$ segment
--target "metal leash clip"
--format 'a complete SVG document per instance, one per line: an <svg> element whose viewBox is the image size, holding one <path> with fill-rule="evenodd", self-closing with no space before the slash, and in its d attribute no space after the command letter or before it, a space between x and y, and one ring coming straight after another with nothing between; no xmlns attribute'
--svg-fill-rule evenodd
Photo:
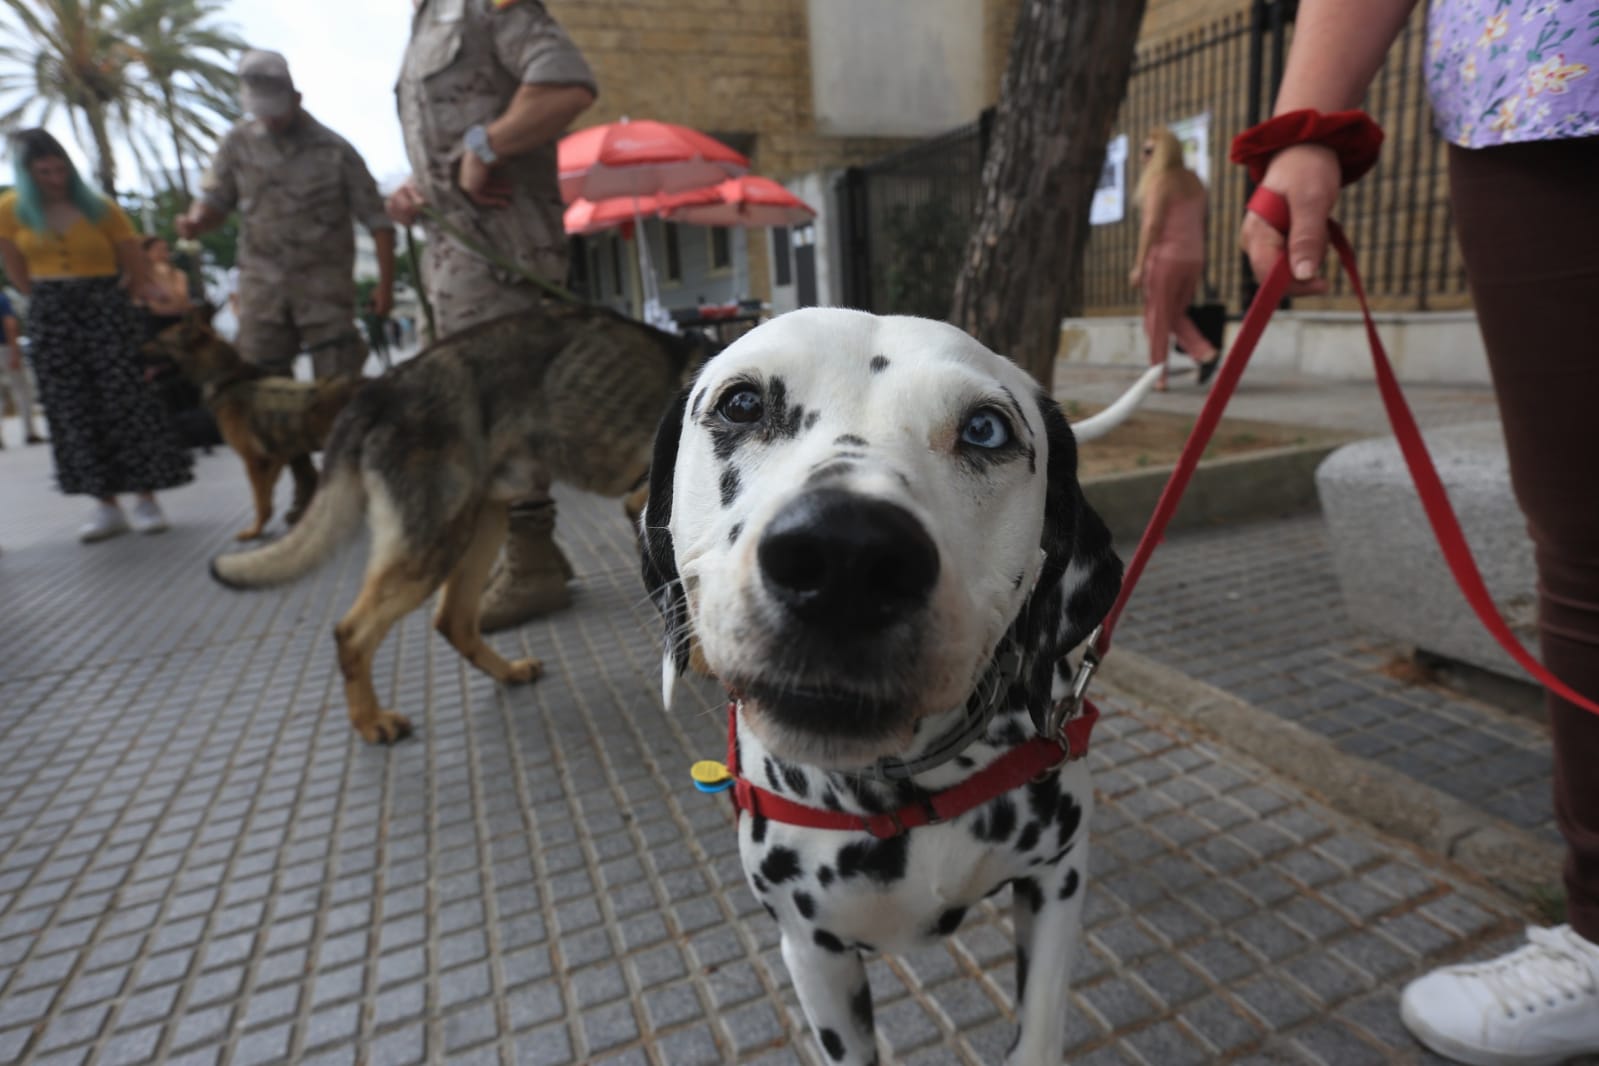
<svg viewBox="0 0 1599 1066"><path fill-rule="evenodd" d="M1097 648L1103 627L1098 625L1088 637L1082 658L1072 679L1068 693L1051 706L1046 722L1045 736L1057 741L1071 754L1070 745L1065 733L1065 724L1080 713L1089 686L1102 660Z"/></svg>

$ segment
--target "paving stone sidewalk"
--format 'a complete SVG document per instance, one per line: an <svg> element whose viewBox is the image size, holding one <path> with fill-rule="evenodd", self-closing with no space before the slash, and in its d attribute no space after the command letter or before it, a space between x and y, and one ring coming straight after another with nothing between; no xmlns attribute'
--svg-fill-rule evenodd
<svg viewBox="0 0 1599 1066"><path fill-rule="evenodd" d="M1556 840L1549 783L1551 768L1547 731L1488 703L1438 685L1398 679L1391 667L1409 651L1365 630L1344 610L1324 525L1318 514L1238 526L1173 534L1154 555L1120 633L1126 646L1330 739L1344 752L1377 762L1516 826ZM1373 384L1323 381L1252 366L1228 411L1233 416L1346 430L1359 436L1390 432ZM1410 386L1405 391L1423 428L1497 418L1491 389L1477 386ZM1128 369L1060 363L1057 368L1057 395L1104 403L1129 379ZM1149 398L1153 409L1196 414L1205 394L1176 376L1171 392Z"/></svg>
<svg viewBox="0 0 1599 1066"><path fill-rule="evenodd" d="M671 715L658 704L657 623L638 583L629 532L614 501L563 496L560 532L581 575L573 611L495 640L544 658L548 675L535 686L504 690L464 666L417 612L395 629L376 665L380 690L417 723L417 737L388 750L361 744L345 721L329 628L353 595L363 548L355 544L301 584L249 595L210 583L204 564L246 520L246 488L235 457L223 451L201 461L198 484L165 496L174 531L81 547L71 538L82 508L50 491L47 458L35 449L0 452L0 1064L609 1063L820 1063L796 1011L771 922L741 880L728 804L688 788L688 763L721 753L725 729L714 690L692 685ZM1514 941L1522 919L1507 901L1457 872L1333 814L1263 768L1172 729L1145 707L1112 702L1091 754L1099 787L1085 950L1068 996L1074 1063L1433 1063L1397 1025L1396 988L1440 960L1498 952ZM898 1063L998 1063L1011 1037L1014 995L1007 917L985 904L947 945L871 963L881 1037ZM1155 640L1148 616L1127 637Z"/></svg>

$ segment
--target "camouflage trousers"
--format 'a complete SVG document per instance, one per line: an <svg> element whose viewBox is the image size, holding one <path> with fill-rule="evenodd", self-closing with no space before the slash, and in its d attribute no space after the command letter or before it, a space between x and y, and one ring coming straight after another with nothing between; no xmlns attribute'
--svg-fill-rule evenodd
<svg viewBox="0 0 1599 1066"><path fill-rule="evenodd" d="M361 376L368 353L367 345L353 322L328 321L301 325L288 318L263 318L241 317L236 345L245 360L262 368L286 375L291 374L293 361L301 351L308 351L312 360L314 377L320 380L341 376Z"/></svg>
<svg viewBox="0 0 1599 1066"><path fill-rule="evenodd" d="M535 286L489 264L475 254L462 248L443 234L433 234L427 246L425 282L440 339L484 320L531 309L540 303L542 294ZM564 283L564 264L550 263L540 276L553 276L557 283Z"/></svg>

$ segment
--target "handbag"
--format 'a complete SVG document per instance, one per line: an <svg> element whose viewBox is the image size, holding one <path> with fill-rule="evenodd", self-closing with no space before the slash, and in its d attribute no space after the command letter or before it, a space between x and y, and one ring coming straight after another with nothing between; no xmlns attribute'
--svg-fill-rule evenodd
<svg viewBox="0 0 1599 1066"><path fill-rule="evenodd" d="M1207 277L1203 283L1204 302L1189 305L1185 313L1213 348L1219 351L1222 349L1227 318L1227 305L1219 300ZM1178 341L1176 347L1185 354L1191 355Z"/></svg>

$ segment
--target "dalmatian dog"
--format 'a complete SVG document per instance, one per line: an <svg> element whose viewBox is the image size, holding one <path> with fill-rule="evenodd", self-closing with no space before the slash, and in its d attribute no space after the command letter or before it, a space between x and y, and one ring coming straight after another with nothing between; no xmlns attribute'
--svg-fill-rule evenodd
<svg viewBox="0 0 1599 1066"><path fill-rule="evenodd" d="M806 309L764 323L709 361L664 418L657 437L642 533L645 581L667 624L666 685L685 668L693 642L737 709L732 755L747 789L831 816L883 817L966 782L1036 736L1035 715L1059 696L1072 672L1065 659L1107 613L1120 587L1121 567L1106 527L1079 492L1073 432L1055 403L1019 368L946 323L836 309ZM897 832L818 828L746 811L738 820L740 855L749 886L780 925L782 953L807 1019L829 1062L861 1066L879 1061L863 951L905 951L958 929L969 907L1009 886L1013 905L1020 1025L1010 1064L1059 1064L1065 1045L1063 998L1079 936L1093 795L1085 762L1056 760L1058 765L956 817Z"/></svg>

